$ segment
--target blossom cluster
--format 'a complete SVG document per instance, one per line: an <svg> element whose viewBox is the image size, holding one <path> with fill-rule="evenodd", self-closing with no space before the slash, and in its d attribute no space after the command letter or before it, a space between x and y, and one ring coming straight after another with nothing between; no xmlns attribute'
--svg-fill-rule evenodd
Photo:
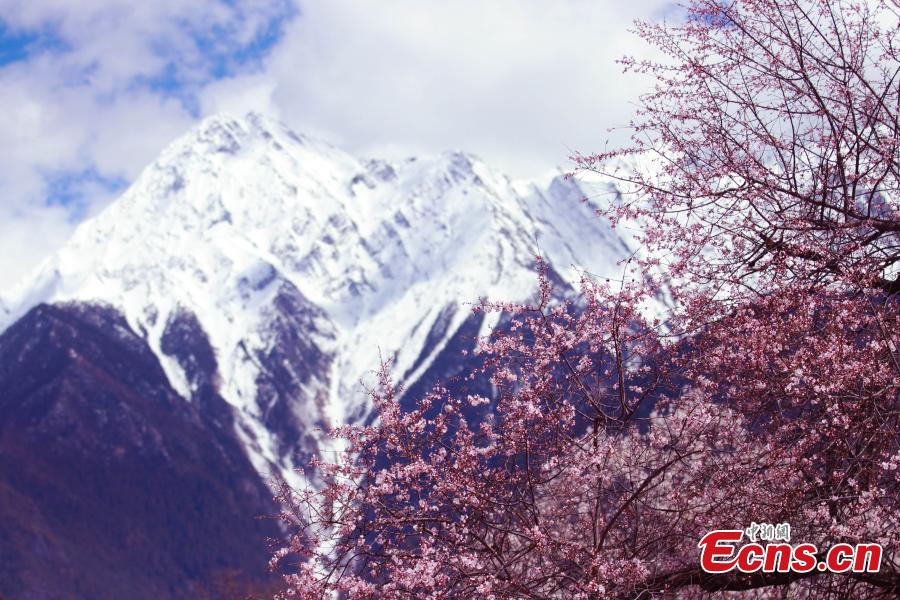
<svg viewBox="0 0 900 600"><path fill-rule="evenodd" d="M354 598L649 598L675 592L683 598L730 590L783 597L782 585L811 597L870 597L900 593L900 368L898 138L897 4L810 0L691 0L686 21L675 25L640 24L637 32L672 59L664 64L626 60L626 67L655 76L658 88L640 101L632 147L577 159L580 168L615 178L622 192L603 216L640 225L642 248L615 282L584 278L579 295L562 302L551 285L552 266L538 262L539 290L533 304L483 303L476 310L501 312L505 324L479 346L483 366L469 376L489 380L493 394L481 396L438 387L405 410L387 364L372 397L379 419L369 426L345 426L332 433L347 444L339 459L313 463L317 477L306 490L285 490L281 497L292 538L273 562L292 561L286 597L321 598L338 592ZM709 574L697 567L697 544L706 532L752 523L791 523L791 534L821 548L864 542L880 544L885 554L879 573ZM666 301L664 315L647 309Z"/></svg>

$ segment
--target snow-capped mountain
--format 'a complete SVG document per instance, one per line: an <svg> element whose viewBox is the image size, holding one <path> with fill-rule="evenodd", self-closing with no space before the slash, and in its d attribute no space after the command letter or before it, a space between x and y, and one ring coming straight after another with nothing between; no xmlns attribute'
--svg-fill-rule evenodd
<svg viewBox="0 0 900 600"><path fill-rule="evenodd" d="M327 426L371 417L364 383L383 357L392 360L395 378L406 386L408 399L471 368L478 358L463 354L498 323L469 309L478 299L527 300L537 287L533 256L542 254L559 282L577 280L580 267L598 275L617 275L630 249L598 216L579 185L557 173L536 183L513 182L472 156L458 152L397 162L361 160L321 141L298 135L276 121L252 114L240 119L222 116L208 119L169 147L114 204L79 227L70 241L16 288L0 295L0 557L0 596L12 598L218 598L235 596L235 581L248 583L240 596L269 594L266 539L280 536L272 521L256 518L277 511L265 482L273 474L298 482L294 469L330 447L322 432Z"/></svg>
<svg viewBox="0 0 900 600"><path fill-rule="evenodd" d="M280 123L252 113L244 118L221 116L208 119L166 149L118 201L80 227L66 245L17 288L0 297L0 332L38 303L97 303L114 308L154 352L174 390L190 401L203 381L197 355L178 340L191 335L206 336L215 358L215 389L234 410L236 431L258 472L288 475L302 453L318 451L322 426L366 417L368 408L362 383L381 357L393 357L395 374L409 384L418 380L471 315L467 305L481 297L524 301L536 288L533 257L539 252L563 279L574 280L577 266L599 274L613 274L629 249L596 214L577 184L559 174L540 183L514 182L467 153L453 152L395 163L356 158L326 143L294 133ZM477 332L485 334L494 324L484 321Z"/></svg>

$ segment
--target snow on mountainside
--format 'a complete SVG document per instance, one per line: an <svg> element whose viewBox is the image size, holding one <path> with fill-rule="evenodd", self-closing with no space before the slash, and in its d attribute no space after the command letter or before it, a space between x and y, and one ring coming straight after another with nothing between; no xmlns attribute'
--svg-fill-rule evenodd
<svg viewBox="0 0 900 600"><path fill-rule="evenodd" d="M539 251L563 278L576 279L575 265L601 275L613 275L629 249L595 213L576 183L559 175L542 184L513 182L468 154L456 152L397 163L360 160L320 141L298 135L277 122L252 113L242 118L212 117L166 149L119 200L79 228L67 244L18 287L0 297L0 332L36 304L72 301L106 303L122 312L131 328L146 339L174 388L188 400L197 387L196 357L172 344L184 331L203 330L218 361L218 391L235 410L238 433L260 473L288 471L298 450L316 452L321 426L365 417L368 406L360 381L378 364L379 354L395 357L395 372L414 382L469 316L467 304L481 297L520 301L532 296L536 283L532 257ZM278 423L292 421L289 431Z"/></svg>

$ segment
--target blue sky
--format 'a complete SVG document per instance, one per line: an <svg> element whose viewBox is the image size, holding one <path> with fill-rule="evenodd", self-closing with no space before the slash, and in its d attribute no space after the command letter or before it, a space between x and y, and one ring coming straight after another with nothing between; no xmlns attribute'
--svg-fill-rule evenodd
<svg viewBox="0 0 900 600"><path fill-rule="evenodd" d="M149 35L147 42L161 62L154 68L123 77L113 88L98 98L98 104L113 103L118 94L134 94L146 90L160 97L175 99L192 118L202 117L198 94L210 83L260 69L265 58L281 39L285 26L297 13L296 7L287 2L273 4L271 11L249 35L242 30L243 9L240 2L233 0L219 3L232 11L233 19L206 22L175 17L167 26L161 28L159 38ZM61 20L54 19L51 12L46 19L28 23L16 23L14 19L0 18L0 68L41 60L63 60L78 53L77 43L68 42ZM131 180L126 173L101 172L93 163L81 167L43 168L40 173L44 184L43 199L47 205L70 207L70 219L77 220L87 215L91 199L85 196L100 193L107 195L121 192ZM97 66L95 60L83 63L63 74L59 83L77 86L80 80L89 81ZM187 48L170 48L166 41L173 28Z"/></svg>
<svg viewBox="0 0 900 600"><path fill-rule="evenodd" d="M285 2L257 27L249 39L240 39L234 23L174 23L179 33L195 47L204 63L200 80L187 76L183 71L179 55L167 49L162 38L155 46L155 51L168 62L152 77L134 79L133 85L146 85L167 94L173 94L189 102L191 88L211 81L232 76L251 67L257 67L283 36L285 25L299 12L292 4ZM0 16L0 67L31 59L38 55L49 53L65 54L74 50L52 19L30 26L17 24L8 17ZM240 6L240 2L222 0L219 4L232 7Z"/></svg>
<svg viewBox="0 0 900 600"><path fill-rule="evenodd" d="M643 46L627 29L634 18L658 18L669 5L668 0L635 0L625 4L611 0L453 0L152 0L0 0L0 215L0 290L14 283L65 240L79 222L105 207L172 141L205 116L221 112L241 114L251 109L272 115L304 133L321 137L360 155L396 158L457 148L479 154L490 163L518 177L537 176L566 162L572 150L593 151L604 145L610 127L626 124L641 83L635 78L623 79L615 59Z"/></svg>
<svg viewBox="0 0 900 600"><path fill-rule="evenodd" d="M43 30L19 31L12 28L0 19L0 67L10 63L25 60L35 53L52 50L59 51L63 50L65 46L60 39L54 36L52 31Z"/></svg>

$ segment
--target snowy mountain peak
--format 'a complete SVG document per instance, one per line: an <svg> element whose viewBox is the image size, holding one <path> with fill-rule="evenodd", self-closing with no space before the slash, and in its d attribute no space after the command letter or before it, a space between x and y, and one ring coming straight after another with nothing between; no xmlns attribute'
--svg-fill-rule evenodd
<svg viewBox="0 0 900 600"><path fill-rule="evenodd" d="M574 278L573 265L598 273L612 273L629 248L598 218L576 182L557 176L546 184L514 182L473 156L460 151L397 162L358 159L320 140L297 134L279 122L254 113L241 118L224 115L209 118L164 150L118 201L79 227L69 242L18 288L0 298L0 331L37 303L74 301L106 303L122 312L132 329L147 340L176 390L190 400L197 385L189 357L172 349L173 332L196 329L208 338L218 365L219 391L236 412L239 431L259 471L288 469L298 448L315 451L318 427L366 415L366 401L358 381L377 365L380 350L394 356L396 373L415 379L469 317L465 304L484 297L522 301L535 290L534 255L539 252L563 277ZM294 421L293 437L273 432L286 414Z"/></svg>

